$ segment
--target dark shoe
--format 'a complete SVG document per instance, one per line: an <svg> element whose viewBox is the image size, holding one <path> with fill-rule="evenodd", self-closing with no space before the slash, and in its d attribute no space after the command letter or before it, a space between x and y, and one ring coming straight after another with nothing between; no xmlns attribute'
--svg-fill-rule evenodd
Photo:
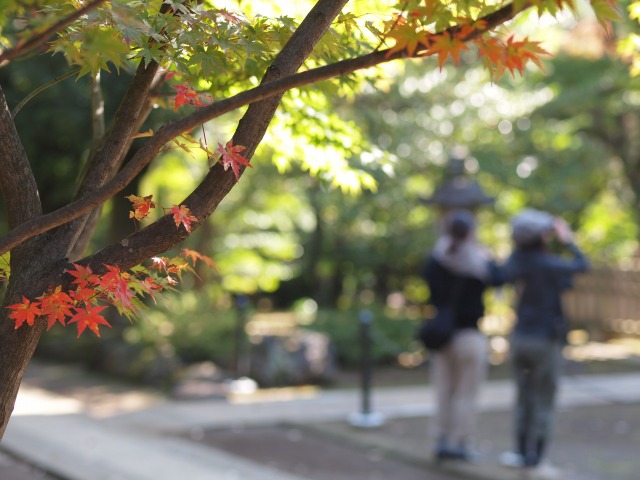
<svg viewBox="0 0 640 480"><path fill-rule="evenodd" d="M438 448L436 452L435 456L438 461L451 460L463 461L468 462L472 462L473 456L470 452L465 449L443 448Z"/></svg>

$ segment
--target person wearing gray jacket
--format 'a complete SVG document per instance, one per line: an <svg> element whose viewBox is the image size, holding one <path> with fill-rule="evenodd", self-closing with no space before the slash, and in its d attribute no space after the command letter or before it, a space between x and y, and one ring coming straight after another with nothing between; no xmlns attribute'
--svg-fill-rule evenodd
<svg viewBox="0 0 640 480"><path fill-rule="evenodd" d="M506 280L514 285L517 297L516 320L511 339L511 357L517 388L514 424L516 455L516 464L527 467L533 467L539 464L543 457L548 444L562 359L562 349L565 344L568 325L563 313L561 295L564 290L571 287L573 275L589 270L589 261L573 241L573 234L565 221L540 210L526 209L513 218L511 224L514 250L503 267ZM555 237L568 252L569 256L551 253L549 247Z"/></svg>

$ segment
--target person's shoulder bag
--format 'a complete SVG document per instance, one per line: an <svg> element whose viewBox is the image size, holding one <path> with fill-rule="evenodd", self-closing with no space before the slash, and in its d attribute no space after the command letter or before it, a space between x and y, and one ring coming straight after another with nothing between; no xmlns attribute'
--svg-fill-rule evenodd
<svg viewBox="0 0 640 480"><path fill-rule="evenodd" d="M430 319L425 319L418 330L417 337L422 343L427 350L437 351L449 344L456 330L456 306L462 290L463 279L456 277L446 304L439 307L436 316Z"/></svg>

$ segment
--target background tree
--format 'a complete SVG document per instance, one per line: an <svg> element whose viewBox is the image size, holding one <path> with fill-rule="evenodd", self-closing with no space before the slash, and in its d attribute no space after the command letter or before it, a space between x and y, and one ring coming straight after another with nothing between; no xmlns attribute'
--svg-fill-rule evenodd
<svg viewBox="0 0 640 480"><path fill-rule="evenodd" d="M0 67L7 69L20 60L47 50L63 54L71 72L90 78L92 137L85 162L75 160L77 185L73 199L52 212L44 213L38 185L14 118L24 112L24 104L10 106L0 90L0 180L9 231L0 241L0 254L10 251L10 268L3 265L3 276L9 276L0 322L0 434L6 428L22 376L44 329L56 323L77 323L79 335L85 328L99 334L99 326L108 324L96 299L102 298L130 316L134 310L136 293L154 295L162 279L136 265L181 243L211 215L236 184L264 136L285 92L340 76L342 83L355 85L354 72L402 58L437 56L440 69L449 56L457 63L461 51L473 44L494 76L523 70L528 61L538 62L543 52L536 42L504 36L494 30L529 8L556 13L564 6L554 1L503 3L469 1L462 10L457 4L408 1L394 8L377 11L377 19L359 29L352 11L342 12L347 0L319 0L299 25L288 16L273 20L261 15L249 18L206 2L142 1L110 2L99 0L82 4L60 0L45 2L8 2L0 14L1 40ZM192 151L199 143L209 164L200 182L189 194L153 222L126 237L86 253L104 202L121 193L159 154L172 147ZM131 80L111 118L102 104L102 70L131 70ZM242 112L230 141L190 137L206 122L236 110ZM352 169L341 164L331 179L331 168L306 164L310 170L325 173L335 184L353 177ZM153 206L150 198L134 197L132 215L141 220ZM177 112L170 123L155 119L155 107L170 106ZM605 20L611 13L612 4L599 1L597 10ZM336 92L336 85L320 84L329 92Z"/></svg>

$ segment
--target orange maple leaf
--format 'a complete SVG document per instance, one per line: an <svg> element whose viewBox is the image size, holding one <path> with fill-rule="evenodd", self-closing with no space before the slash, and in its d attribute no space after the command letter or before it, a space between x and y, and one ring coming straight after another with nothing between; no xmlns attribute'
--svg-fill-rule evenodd
<svg viewBox="0 0 640 480"><path fill-rule="evenodd" d="M431 36L432 44L431 42L430 51L438 54L438 61L441 71L445 62L450 54L457 66L459 64L461 50L468 50L468 47L463 39L467 36L462 34L453 36L448 32L444 32L441 34Z"/></svg>
<svg viewBox="0 0 640 480"><path fill-rule="evenodd" d="M60 290L63 288L59 285L53 292L44 295L40 297L42 314L47 316L48 325L46 330L50 330L55 323L58 322L64 326L66 317L72 314L71 309L73 302L72 298L66 293Z"/></svg>
<svg viewBox="0 0 640 480"><path fill-rule="evenodd" d="M140 221L146 217L150 212L150 208L156 208L157 204L152 201L152 195L141 197L134 195L130 195L125 197L127 199L131 202L133 206L133 210L129 214L129 218L133 218Z"/></svg>
<svg viewBox="0 0 640 480"><path fill-rule="evenodd" d="M217 153L221 154L220 160L226 172L230 166L235 176L237 181L239 181L240 171L240 166L246 166L253 168L248 159L239 153L247 147L239 145L234 146L231 139L224 147L220 142L218 145Z"/></svg>
<svg viewBox="0 0 640 480"><path fill-rule="evenodd" d="M88 306L84 308L73 308L76 312L68 322L69 324L73 323L77 323L78 331L78 337L82 334L87 327L96 334L100 338L99 325L105 325L111 328L111 326L103 316L98 313L108 307L104 306Z"/></svg>
<svg viewBox="0 0 640 480"><path fill-rule="evenodd" d="M7 316L16 321L15 329L21 327L25 321L29 326L33 326L36 316L42 315L42 312L39 307L41 303L36 301L32 302L22 295L22 303L19 303L7 306L7 308L13 311Z"/></svg>
<svg viewBox="0 0 640 480"><path fill-rule="evenodd" d="M182 252L185 257L193 262L194 268L198 260L199 260L206 264L207 266L215 268L217 271L218 267L213 259L196 251L186 248L182 248Z"/></svg>
<svg viewBox="0 0 640 480"><path fill-rule="evenodd" d="M478 49L478 54L481 58L485 58L491 65L498 65L504 54L505 46L499 39L492 37L487 38L481 37L474 42Z"/></svg>
<svg viewBox="0 0 640 480"><path fill-rule="evenodd" d="M536 42L530 41L526 38L520 41L515 41L513 35L507 39L505 47L503 63L504 67L510 71L513 76L516 69L522 73L527 62L532 60L540 69L544 68L539 55L549 55L549 53L540 47L540 42Z"/></svg>
<svg viewBox="0 0 640 480"><path fill-rule="evenodd" d="M178 229L181 223L187 232L191 233L191 223L198 221L196 217L192 215L189 208L184 205L175 205L169 210L169 214L172 214L175 223Z"/></svg>

